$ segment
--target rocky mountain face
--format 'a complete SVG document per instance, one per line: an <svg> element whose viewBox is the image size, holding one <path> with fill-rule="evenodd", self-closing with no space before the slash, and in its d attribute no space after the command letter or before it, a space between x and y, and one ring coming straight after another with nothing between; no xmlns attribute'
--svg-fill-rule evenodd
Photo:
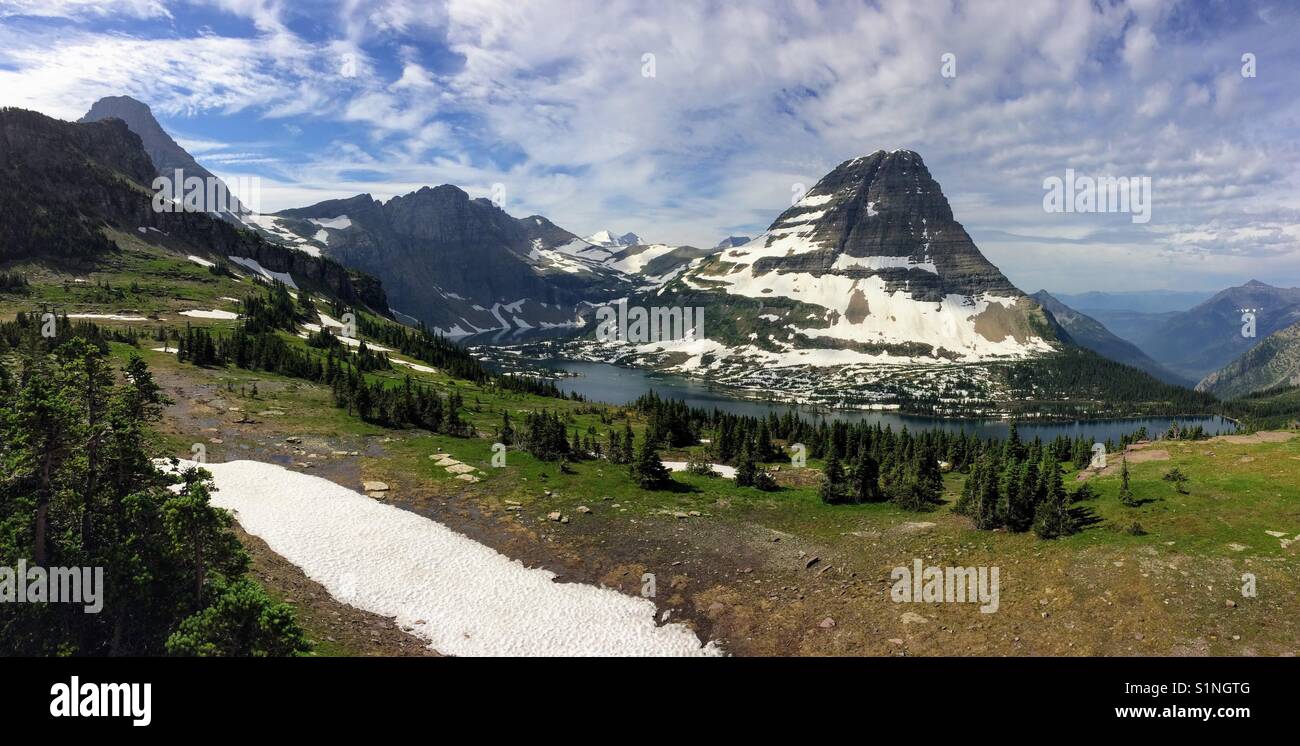
<svg viewBox="0 0 1300 746"><path fill-rule="evenodd" d="M1300 321L1269 335L1241 356L1221 369L1208 375L1198 385L1196 389L1209 392L1222 399L1232 398L1277 388L1300 385Z"/></svg>
<svg viewBox="0 0 1300 746"><path fill-rule="evenodd" d="M1190 387L1193 382L1172 373L1144 353L1135 345L1116 336L1097 320L1066 305L1044 289L1030 296L1048 311L1075 344L1091 350L1105 357L1140 369L1165 382Z"/></svg>
<svg viewBox="0 0 1300 746"><path fill-rule="evenodd" d="M49 257L66 260L82 260L112 249L112 244L99 232L103 215L118 214L132 209L145 193L130 188L152 180L154 169L138 140L120 120L75 125L21 109L4 109L0 111L0 260Z"/></svg>
<svg viewBox="0 0 1300 746"><path fill-rule="evenodd" d="M266 242L254 234L204 212L162 212L155 210L151 183L157 172L138 135L117 119L79 123L66 122L25 110L0 109L0 260L23 258L92 262L117 248L110 236L115 231L186 254L192 253L228 263L234 272L245 272L252 262L269 272L285 273L303 287L319 289L346 302L356 302L387 314L388 303L381 285L374 278L348 269L335 261Z"/></svg>
<svg viewBox="0 0 1300 746"><path fill-rule="evenodd" d="M633 284L603 264L614 252L584 241L541 216L514 218L486 199L472 199L457 186L428 187L381 202L365 194L256 218L266 236L309 252L322 253L384 280L394 310L451 336L502 330L567 327L574 325L586 301L601 301L633 289Z"/></svg>
<svg viewBox="0 0 1300 746"><path fill-rule="evenodd" d="M456 186L429 187L382 202L366 194L252 218L263 236L309 253L324 254L383 279L396 313L454 337L494 333L491 341L506 342L517 332L571 333L591 319L590 307L661 285L677 276L690 262L713 252L686 246L643 244L635 234L616 236L608 230L583 240L539 214L516 219L486 199L473 199Z"/></svg>
<svg viewBox="0 0 1300 746"><path fill-rule="evenodd" d="M1278 288L1253 279L1246 284L1221 291L1206 301L1186 311L1172 315L1136 341L1141 349L1165 367L1195 381L1223 367L1249 350L1270 335L1300 321L1300 288ZM1249 312L1254 314L1254 329L1249 329L1243 314Z"/></svg>
<svg viewBox="0 0 1300 746"><path fill-rule="evenodd" d="M763 235L700 262L664 289L685 306L703 306L714 320L705 340L663 349L680 354L684 367L719 367L730 357L749 365L869 365L1026 359L1053 351L1058 335L1049 316L984 258L953 214L944 195L917 153L905 150L888 153L882 151L841 163L799 201L780 215Z"/></svg>
<svg viewBox="0 0 1300 746"><path fill-rule="evenodd" d="M148 105L128 96L113 96L99 99L78 122L83 123L115 119L123 121L140 139L144 149L158 174L174 179L175 172L180 171L186 179L196 177L203 180L214 179L220 180L200 164L169 135L157 121ZM230 216L245 213L246 209L232 194L229 199L218 204L204 204L205 211Z"/></svg>

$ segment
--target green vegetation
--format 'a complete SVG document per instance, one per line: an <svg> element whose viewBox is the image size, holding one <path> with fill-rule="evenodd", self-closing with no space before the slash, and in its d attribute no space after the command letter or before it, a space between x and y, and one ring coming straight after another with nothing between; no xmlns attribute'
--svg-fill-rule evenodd
<svg viewBox="0 0 1300 746"><path fill-rule="evenodd" d="M53 341L39 336L36 324L21 319L7 325L4 345L18 350L0 370L0 567L99 568L101 612L88 614L80 603L0 603L0 638L8 655L289 655L308 649L289 607L274 603L246 575L249 559L230 530L232 517L209 502L210 476L200 469L187 469L178 476L164 474L150 461L158 445L150 429L168 402L145 363L134 355L115 376L103 344L70 333L50 352ZM29 578L10 578L5 593L11 601L17 584Z"/></svg>

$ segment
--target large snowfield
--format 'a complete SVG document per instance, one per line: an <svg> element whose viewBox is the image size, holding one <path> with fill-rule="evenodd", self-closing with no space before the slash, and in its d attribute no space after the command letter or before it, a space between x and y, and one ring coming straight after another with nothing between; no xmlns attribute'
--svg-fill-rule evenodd
<svg viewBox="0 0 1300 746"><path fill-rule="evenodd" d="M586 584L554 582L555 573L526 566L423 516L382 503L327 480L262 462L235 461L201 465L212 473L217 487L212 503L232 511L242 527L321 584L338 600L367 611L394 618L440 653L461 656L709 656L723 654L715 642L704 646L692 630L680 624L656 625L653 601Z"/></svg>

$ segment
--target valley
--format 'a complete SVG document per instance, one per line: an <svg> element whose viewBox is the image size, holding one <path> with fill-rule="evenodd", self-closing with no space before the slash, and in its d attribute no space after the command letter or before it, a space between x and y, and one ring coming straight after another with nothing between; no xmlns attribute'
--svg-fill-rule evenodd
<svg viewBox="0 0 1300 746"><path fill-rule="evenodd" d="M118 120L74 125L6 110L0 154L10 176L0 197L43 207L13 219L0 263L0 363L15 374L80 343L128 369L137 355L169 398L157 426L156 454L212 464L215 507L230 507L256 583L302 625L305 655L689 654L766 655L1297 655L1300 641L1292 610L1300 606L1300 445L1294 389L1272 387L1225 399L1152 377L1165 365L1049 296L1026 296L978 252L915 152L883 151L844 162L760 235L702 251L598 233L593 244L536 216L519 220L449 184L382 202L362 197L260 217L148 212L148 155ZM707 338L634 343L593 338L594 307L616 299L708 310ZM966 604L897 602L891 593L894 568L925 565L999 568L1001 588L997 612ZM17 189L36 164L17 143L48 137L62 180L96 197L69 213L50 193ZM540 328L551 333L544 341L467 351L442 333ZM503 602L481 586L455 584L488 567L518 592ZM528 611L571 604L573 612L517 625ZM1289 365L1285 334L1270 343L1267 364ZM443 568L427 552L439 545L458 560ZM1258 297L1289 297L1258 282L1246 288ZM1222 321L1231 295L1205 303ZM1179 323L1205 335L1201 311ZM610 617L586 633L577 621ZM587 371L586 382L556 371Z"/></svg>

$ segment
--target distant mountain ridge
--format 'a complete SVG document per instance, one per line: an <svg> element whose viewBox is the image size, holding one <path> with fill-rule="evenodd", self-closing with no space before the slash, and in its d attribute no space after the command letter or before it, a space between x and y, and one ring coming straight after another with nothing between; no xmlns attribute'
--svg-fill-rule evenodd
<svg viewBox="0 0 1300 746"><path fill-rule="evenodd" d="M1145 291L1091 291L1073 294L1059 292L1054 294L1057 299L1071 308L1093 315L1093 311L1131 311L1150 314L1186 311L1212 297L1215 291L1189 291L1157 289Z"/></svg>
<svg viewBox="0 0 1300 746"><path fill-rule="evenodd" d="M1073 342L1112 360L1146 371L1161 381L1191 387L1195 382L1172 373L1144 353L1135 345L1116 336L1097 320L1066 305L1045 290L1041 290L1031 295L1057 320Z"/></svg>
<svg viewBox="0 0 1300 746"><path fill-rule="evenodd" d="M1255 279L1240 286L1225 289L1192 309L1172 315L1137 340L1138 346L1152 358L1175 373L1198 381L1236 359L1273 333L1300 321L1300 288L1278 288ZM1254 314L1254 336L1247 335L1251 331L1242 315L1248 311Z"/></svg>
<svg viewBox="0 0 1300 746"><path fill-rule="evenodd" d="M643 241L634 233L625 233L620 236L609 230L603 230L585 238L587 242L597 246L607 247L605 248L638 245Z"/></svg>
<svg viewBox="0 0 1300 746"><path fill-rule="evenodd" d="M689 262L711 253L687 246L646 245L632 232L617 236L606 230L591 237L604 243L582 239L538 214L516 219L485 198L474 199L455 185L428 187L381 202L366 194L253 217L251 221L265 237L310 253L325 254L384 279L396 313L415 318L451 337L503 332L575 330L589 319L591 307L661 284L679 273Z"/></svg>

